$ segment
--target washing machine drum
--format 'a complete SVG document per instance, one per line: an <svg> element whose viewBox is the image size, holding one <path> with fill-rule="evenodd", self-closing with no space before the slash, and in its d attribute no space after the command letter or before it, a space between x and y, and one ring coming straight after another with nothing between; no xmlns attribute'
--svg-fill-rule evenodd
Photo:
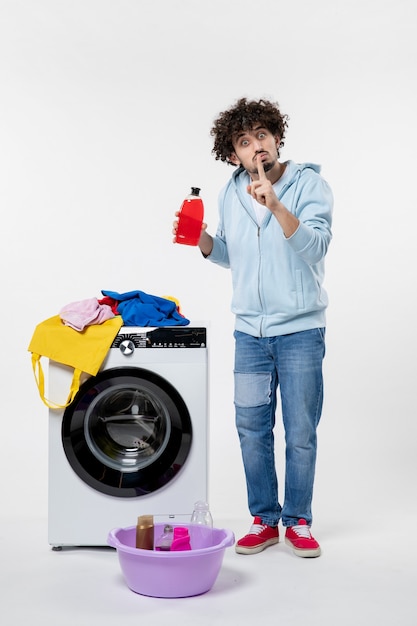
<svg viewBox="0 0 417 626"><path fill-rule="evenodd" d="M174 480L184 465L191 448L192 436L191 418L185 403L178 391L167 380L152 372L139 368L116 368L106 370L87 380L81 387L73 402L64 412L62 424L62 440L66 456L72 468L84 482L101 492L118 497L134 497L146 495L161 489Z"/></svg>

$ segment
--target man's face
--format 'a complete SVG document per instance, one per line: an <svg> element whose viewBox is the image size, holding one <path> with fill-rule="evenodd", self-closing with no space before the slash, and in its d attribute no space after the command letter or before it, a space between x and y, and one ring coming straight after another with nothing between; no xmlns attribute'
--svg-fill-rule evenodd
<svg viewBox="0 0 417 626"><path fill-rule="evenodd" d="M230 156L231 163L243 166L249 174L258 175L256 159L258 154L262 155L263 166L266 173L270 171L277 162L280 139L278 136L274 136L271 132L261 125L256 125L250 130L242 131L236 134L232 141L234 151Z"/></svg>

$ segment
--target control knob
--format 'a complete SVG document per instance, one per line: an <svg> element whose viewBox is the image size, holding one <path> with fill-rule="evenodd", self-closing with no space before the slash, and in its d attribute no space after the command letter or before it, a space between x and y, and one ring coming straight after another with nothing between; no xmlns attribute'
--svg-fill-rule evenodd
<svg viewBox="0 0 417 626"><path fill-rule="evenodd" d="M132 354L135 350L135 346L133 341L129 339L126 339L121 342L120 347L119 345L120 350L124 356L128 356Z"/></svg>

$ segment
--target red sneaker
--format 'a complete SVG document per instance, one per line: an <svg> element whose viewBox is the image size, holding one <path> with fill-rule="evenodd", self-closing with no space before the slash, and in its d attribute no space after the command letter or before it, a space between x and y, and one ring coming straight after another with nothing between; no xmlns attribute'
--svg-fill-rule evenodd
<svg viewBox="0 0 417 626"><path fill-rule="evenodd" d="M304 519L300 519L297 525L286 528L285 543L293 548L295 555L302 557L318 557L321 553L321 547L311 534L310 528Z"/></svg>
<svg viewBox="0 0 417 626"><path fill-rule="evenodd" d="M255 517L248 534L246 535L237 542L235 547L235 551L240 554L252 554L260 552L266 548L279 542L279 535L278 526L273 527L263 524L260 517Z"/></svg>

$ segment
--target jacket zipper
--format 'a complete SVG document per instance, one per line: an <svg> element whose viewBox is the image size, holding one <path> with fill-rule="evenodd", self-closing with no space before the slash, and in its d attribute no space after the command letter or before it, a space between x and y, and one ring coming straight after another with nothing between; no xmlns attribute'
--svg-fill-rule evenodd
<svg viewBox="0 0 417 626"><path fill-rule="evenodd" d="M260 246L260 238L261 226L257 224L258 249L258 257L259 261L258 270L258 295L261 305L261 309L263 309L262 298L261 299L260 286L261 269L260 265L261 261ZM262 337L262 318L261 317L261 321L260 325L259 330L260 337Z"/></svg>

